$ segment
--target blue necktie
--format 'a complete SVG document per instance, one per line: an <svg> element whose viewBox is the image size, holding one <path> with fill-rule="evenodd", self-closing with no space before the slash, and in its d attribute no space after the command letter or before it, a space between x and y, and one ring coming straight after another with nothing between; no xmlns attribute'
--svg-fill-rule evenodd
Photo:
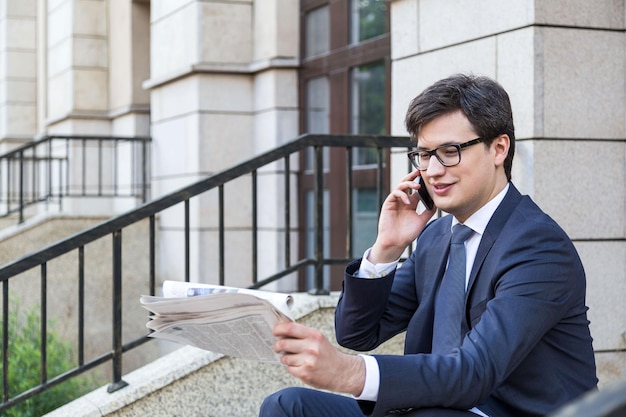
<svg viewBox="0 0 626 417"><path fill-rule="evenodd" d="M464 318L465 285L466 275L466 258L464 242L474 231L468 227L458 223L453 228L447 269L441 282L435 302L433 337L433 353L445 354L450 353L453 348L460 347L461 343L461 325Z"/></svg>

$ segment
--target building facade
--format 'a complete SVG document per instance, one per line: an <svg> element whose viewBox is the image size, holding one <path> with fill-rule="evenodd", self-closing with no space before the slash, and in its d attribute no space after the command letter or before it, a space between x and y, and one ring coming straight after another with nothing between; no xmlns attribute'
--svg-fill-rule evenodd
<svg viewBox="0 0 626 417"><path fill-rule="evenodd" d="M626 5L624 0L512 0L505 2L493 0L0 0L0 151L5 152L45 134L152 136L152 197L158 197L297 137L301 133L355 133L405 135L403 117L410 99L434 81L459 71L495 77L510 93L516 125L517 147L512 181L560 223L576 243L588 275L588 304L601 378L606 381L626 376L626 129ZM202 260L212 249L211 230L215 213L202 205L191 209L197 262L192 262L192 278L210 273ZM173 213L160 219L161 277L175 279L179 271L171 254L180 243L181 216ZM263 199L264 256L270 270L282 243L272 235L281 228L277 198ZM406 156L400 151L390 154L390 185L407 172ZM355 197L362 200L362 225L373 224L366 183ZM266 171L263 188L271 195L279 181ZM236 253L231 268L245 264L247 254ZM249 229L247 220L234 218L229 226ZM367 155L357 155L362 161L367 168ZM236 202L238 194L225 196Z"/></svg>

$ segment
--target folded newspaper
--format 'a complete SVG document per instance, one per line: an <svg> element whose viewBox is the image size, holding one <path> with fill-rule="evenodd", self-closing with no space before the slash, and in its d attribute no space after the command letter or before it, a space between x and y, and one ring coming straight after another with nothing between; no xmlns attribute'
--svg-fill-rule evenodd
<svg viewBox="0 0 626 417"><path fill-rule="evenodd" d="M293 320L290 310L293 303L292 297L286 294L206 284L171 281L165 281L163 285L163 297L141 295L140 304L152 313L146 326L154 331L148 336L194 346L202 349L235 357L266 362L276 362L280 356L273 351L274 337L271 330L276 323Z"/></svg>

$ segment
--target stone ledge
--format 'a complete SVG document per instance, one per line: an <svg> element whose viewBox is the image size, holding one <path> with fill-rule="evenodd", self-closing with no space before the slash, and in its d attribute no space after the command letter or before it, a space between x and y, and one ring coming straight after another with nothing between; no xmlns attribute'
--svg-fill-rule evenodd
<svg viewBox="0 0 626 417"><path fill-rule="evenodd" d="M200 74L229 74L254 75L266 71L276 69L297 69L299 66L299 59L290 57L278 57L267 59L254 62L241 64L239 63L198 63L181 68L171 73L144 81L142 87L146 90L150 90L191 75Z"/></svg>

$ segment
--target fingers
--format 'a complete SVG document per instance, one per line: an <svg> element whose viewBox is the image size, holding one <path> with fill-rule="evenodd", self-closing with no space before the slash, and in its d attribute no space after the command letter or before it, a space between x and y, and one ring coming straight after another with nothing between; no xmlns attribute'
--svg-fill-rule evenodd
<svg viewBox="0 0 626 417"><path fill-rule="evenodd" d="M410 173L404 177L401 181L396 187L394 191L397 190L402 192L408 195L412 195L422 186L419 184L419 180L421 173L418 169ZM407 202L407 200L403 198L403 201Z"/></svg>
<svg viewBox="0 0 626 417"><path fill-rule="evenodd" d="M280 322L274 326L273 332L274 336L279 337L295 338L298 339L307 337L308 334L315 330L301 324L294 322Z"/></svg>
<svg viewBox="0 0 626 417"><path fill-rule="evenodd" d="M297 323L279 323L274 328L274 334L278 339L274 345L274 351L281 354L280 361L283 365L287 366L287 371L309 385L315 385L314 379L313 379L318 367L318 362L322 359L325 340L324 336L319 331Z"/></svg>
<svg viewBox="0 0 626 417"><path fill-rule="evenodd" d="M278 339L274 346L274 350L278 353L283 353L296 354L304 352L315 353L319 350L319 346L324 342L325 338L321 332L315 329L293 322L278 323L274 328L273 333Z"/></svg>

